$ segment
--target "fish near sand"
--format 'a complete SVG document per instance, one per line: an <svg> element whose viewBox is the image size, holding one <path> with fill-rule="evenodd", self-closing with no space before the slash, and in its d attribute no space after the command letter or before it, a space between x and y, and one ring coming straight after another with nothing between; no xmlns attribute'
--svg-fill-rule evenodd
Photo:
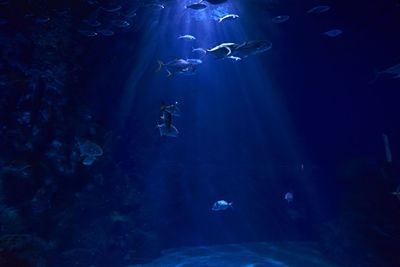
<svg viewBox="0 0 400 267"><path fill-rule="evenodd" d="M184 59L179 58L175 58L175 59L164 64L161 60L157 60L160 67L156 69L155 72L159 72L163 67L165 68L168 74L167 77L170 77L174 75L181 74L186 75L190 75L194 74L195 70L195 65L192 63Z"/></svg>

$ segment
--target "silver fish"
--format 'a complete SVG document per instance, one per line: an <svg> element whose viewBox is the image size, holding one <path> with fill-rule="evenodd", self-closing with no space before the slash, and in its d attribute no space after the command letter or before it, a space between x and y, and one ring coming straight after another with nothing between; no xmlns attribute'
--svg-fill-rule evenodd
<svg viewBox="0 0 400 267"><path fill-rule="evenodd" d="M268 41L264 40L259 40L261 41L246 41L244 42L240 45L236 47L233 53L234 56L237 56L243 59L246 58L251 55L255 55L269 50L272 48L272 43Z"/></svg>
<svg viewBox="0 0 400 267"><path fill-rule="evenodd" d="M225 20L231 20L239 18L239 15L233 14L229 14L219 19L218 23L220 23Z"/></svg>
<svg viewBox="0 0 400 267"><path fill-rule="evenodd" d="M223 211L229 209L227 208L232 208L233 210L232 202L228 202L224 200L220 200L218 201L217 201L213 204L212 209L214 211Z"/></svg>
<svg viewBox="0 0 400 267"><path fill-rule="evenodd" d="M164 66L168 74L167 77L170 77L176 74L180 74L189 75L194 74L195 70L195 65L186 60L180 58L176 58L170 62L164 63L160 60L157 60L159 65L159 68L154 72L156 72L160 71Z"/></svg>
<svg viewBox="0 0 400 267"><path fill-rule="evenodd" d="M188 34L184 35L177 36L179 37L176 39L186 39L191 40L195 40L197 39L193 36Z"/></svg>
<svg viewBox="0 0 400 267"><path fill-rule="evenodd" d="M193 49L192 52L201 51L206 55L208 54L212 54L218 59L227 57L231 55L232 55L233 51L239 46L235 43L222 43L210 49L200 48Z"/></svg>

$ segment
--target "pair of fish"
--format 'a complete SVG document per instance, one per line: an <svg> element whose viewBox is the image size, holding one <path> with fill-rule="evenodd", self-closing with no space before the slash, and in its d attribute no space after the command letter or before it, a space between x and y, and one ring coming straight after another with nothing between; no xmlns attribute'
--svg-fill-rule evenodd
<svg viewBox="0 0 400 267"><path fill-rule="evenodd" d="M231 43L222 43L210 49L201 48L197 48L192 50L193 52L198 51L202 51L205 55L209 54L213 54L217 59L226 58L233 56L235 60L239 60L236 58L245 59L251 55L255 55L267 51L272 48L272 43L268 41L264 40L260 40L258 41L245 41L241 44Z"/></svg>

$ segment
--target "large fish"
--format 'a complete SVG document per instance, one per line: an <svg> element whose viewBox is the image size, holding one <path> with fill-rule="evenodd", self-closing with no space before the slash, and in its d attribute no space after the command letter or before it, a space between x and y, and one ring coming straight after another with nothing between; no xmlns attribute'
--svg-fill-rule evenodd
<svg viewBox="0 0 400 267"><path fill-rule="evenodd" d="M268 41L264 40L260 40L258 41L245 41L241 44L236 47L235 48L232 55L235 56L239 57L243 59L246 58L251 55L255 55L266 51L272 48L272 43Z"/></svg>
<svg viewBox="0 0 400 267"><path fill-rule="evenodd" d="M156 72L160 71L164 66L168 74L167 77L170 77L176 74L180 74L189 75L194 74L195 70L195 65L192 63L186 60L179 58L175 58L175 59L169 62L165 63L157 59L159 66L155 71Z"/></svg>
<svg viewBox="0 0 400 267"><path fill-rule="evenodd" d="M238 46L236 43L222 43L210 49L200 48L193 49L192 52L198 51L202 51L205 55L209 54L213 54L217 59L223 58L231 56L233 52Z"/></svg>

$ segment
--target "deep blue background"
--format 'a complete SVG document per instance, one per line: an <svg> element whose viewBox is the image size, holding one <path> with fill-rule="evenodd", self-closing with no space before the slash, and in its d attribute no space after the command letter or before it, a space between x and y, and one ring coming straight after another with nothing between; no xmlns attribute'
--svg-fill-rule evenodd
<svg viewBox="0 0 400 267"><path fill-rule="evenodd" d="M232 1L222 6L226 11L240 14L240 19L219 24L210 18L214 5L203 11L185 10L173 1L158 15L151 16L135 36L125 35L101 41L99 45L94 45L87 63L87 97L93 97L99 115L113 127L129 138L130 142L119 155L128 170L130 163L139 165L147 174L147 191L150 195L153 207L158 215L152 225L165 237L165 247L197 244L222 243L256 240L313 239L313 225L333 217L338 213L342 187L336 178L336 167L348 158L366 157L373 162L384 161L383 133L388 134L395 161L399 150L398 101L400 95L399 80L394 80L391 75L382 74L374 84L368 84L374 79L376 70L380 71L400 62L399 39L400 11L395 1L317 1ZM216 42L236 42L259 39L269 40L274 44L271 50L238 62L216 60L206 55L194 76L178 76L167 78L164 70L155 74L156 60L169 61L173 57L194 58L191 47L211 48ZM154 126L160 115L159 107L162 100L169 102L179 101L183 116L172 121L180 132L179 138L160 137ZM233 211L218 214L210 211L211 204L220 198L235 202ZM332 10L322 14L307 14L306 10L318 4L332 5ZM282 24L274 24L269 20L276 15L291 15L290 20ZM343 34L335 38L326 37L323 32L336 28L343 29ZM179 34L193 34L197 41L177 40ZM294 192L294 203L285 203L284 195L288 190ZM130 158L130 151L139 151L140 158ZM292 209L300 215L295 220L289 217Z"/></svg>

